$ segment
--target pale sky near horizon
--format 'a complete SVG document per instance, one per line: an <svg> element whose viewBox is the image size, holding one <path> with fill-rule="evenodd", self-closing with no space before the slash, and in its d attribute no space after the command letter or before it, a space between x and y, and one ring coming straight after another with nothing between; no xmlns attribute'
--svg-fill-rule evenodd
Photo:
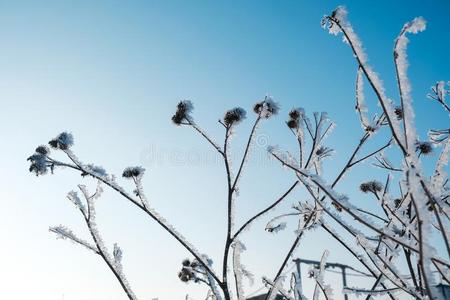
<svg viewBox="0 0 450 300"><path fill-rule="evenodd" d="M74 150L82 161L100 164L110 173L119 175L126 166L141 165L146 169L144 184L152 205L172 222L201 252L208 253L218 266L225 236L225 178L222 164L209 146L192 129L175 127L170 120L179 99L191 99L195 104L194 117L220 143L223 132L216 122L226 109L239 105L247 110L247 120L239 127L231 148L237 160L253 119L252 104L269 94L282 105L280 115L263 123L259 130L252 158L242 180L236 220L239 224L273 201L293 183L294 177L274 161L267 159L265 146L277 144L286 149L295 149L295 142L283 122L290 107L301 106L308 112L327 111L337 126L326 144L337 151L324 167L326 179L333 178L342 166L362 132L353 108L356 64L347 45L320 27L320 19L342 3L348 8L350 20L363 42L371 63L384 80L388 96L398 100L392 57L393 42L404 23L420 15L429 21L426 32L410 37L408 52L419 134L425 139L426 128L448 128L448 117L437 104L426 99L429 87L439 80L450 80L448 16L450 12L450 3L446 1L189 1L0 1L0 129L2 165L0 169L0 231L1 243L0 300L76 300L81 299L122 300L127 298L101 259L70 242L57 240L47 231L50 225L65 224L82 237L89 237L79 214L64 196L80 182L94 188L96 182L67 170L56 170L55 174L37 177L29 173L26 159L36 148L66 129L75 136ZM124 270L140 299L183 299L187 293L194 299L204 299L205 289L193 284L186 285L176 278L182 259L190 256L156 225L110 190L98 202L98 222L109 248L117 241L124 250ZM272 277L294 237L295 221L290 223L287 230L276 235L263 231L267 217L254 225L243 237L248 249L243 255L243 263L257 275L254 286L245 288L249 294L261 286L261 275ZM296 253L299 258L319 259L324 249L330 249L330 261L342 261L360 267L326 235L319 230L307 234ZM358 192L355 184L374 176L383 180L382 173L361 168L349 175L339 188L369 210L374 200ZM291 205L307 198L303 190L298 190L272 214L287 212ZM368 92L366 100L373 111L378 109L373 94ZM382 134L370 146L381 146L386 136ZM306 295L312 291L312 282L304 278ZM339 275L328 273L329 282L339 282ZM368 283L358 278L351 278L351 285ZM132 189L130 183L120 180L127 188Z"/></svg>

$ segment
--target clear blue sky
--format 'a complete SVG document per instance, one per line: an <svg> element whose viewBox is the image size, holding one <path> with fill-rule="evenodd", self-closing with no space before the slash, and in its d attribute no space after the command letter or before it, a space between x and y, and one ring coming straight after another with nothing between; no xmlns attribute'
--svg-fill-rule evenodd
<svg viewBox="0 0 450 300"><path fill-rule="evenodd" d="M179 99L191 99L195 105L195 119L219 140L222 132L216 121L226 109L239 105L250 111L251 105L268 93L283 106L280 116L265 122L260 130L261 147L255 146L253 163L246 170L237 204L239 209L238 222L264 207L282 193L293 181L292 175L266 159L265 143L279 144L288 149L294 149L295 144L284 124L286 112L293 106L302 106L308 111L327 111L338 126L328 144L337 150L337 156L325 166L327 179L334 176L362 132L354 110L354 82L356 65L348 47L338 38L328 35L320 26L321 17L340 4L348 6L350 20L363 41L371 63L384 79L389 96L397 100L392 59L393 41L404 23L420 15L429 21L427 31L411 38L409 50L410 70L418 124L422 138L428 127L443 128L448 125L448 117L437 105L428 101L425 96L431 84L439 80L450 80L450 71L448 18L450 3L445 1L82 1L0 1L0 136L2 140L0 178L0 226L2 267L0 298L11 300L37 299L60 300L91 299L125 299L118 285L101 260L88 252L67 242L57 241L47 230L49 225L66 224L82 236L88 236L80 217L64 196L79 183L90 183L67 170L58 170L56 175L37 178L29 174L26 159L38 144L44 143L61 131L68 130L75 135L76 145L74 149L82 160L102 165L111 173L119 174L125 166L140 164L147 169L145 184L151 203L184 233L201 250L218 260L225 235L225 179L222 166L206 143L190 130L173 126L169 120ZM204 290L180 283L176 276L181 260L188 255L157 226L110 191L100 201L98 222L109 245L118 242L124 250L125 271L140 298L181 299L187 293L200 300ZM249 250L243 257L245 264L259 276L248 292L260 287L260 275L272 277L293 237L292 228L276 237L263 232L264 222L259 222L244 238ZM330 260L342 259L351 263L331 240L317 231L305 237L297 255L318 260L324 247L332 250ZM354 186L369 175L357 169L340 188L371 208L370 199L356 192ZM251 123L247 122L240 127L232 148L238 152ZM296 201L304 199L300 191L276 212L284 212ZM373 93L366 96L371 108L377 109ZM373 144L381 145L382 137Z"/></svg>

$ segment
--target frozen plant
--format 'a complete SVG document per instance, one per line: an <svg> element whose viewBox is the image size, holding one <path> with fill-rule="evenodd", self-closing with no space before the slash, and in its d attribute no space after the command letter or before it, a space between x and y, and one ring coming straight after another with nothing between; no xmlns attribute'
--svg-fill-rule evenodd
<svg viewBox="0 0 450 300"><path fill-rule="evenodd" d="M373 279L370 287L345 287L340 293L362 295L368 299L381 295L396 300L398 296L419 299L436 299L440 297L435 288L437 276L444 282L450 283L450 256L449 231L450 217L448 177L446 171L450 146L450 129L429 129L429 138L419 139L415 122L410 83L407 74L408 65L407 54L408 36L425 30L427 24L423 18L416 18L404 25L395 41L393 54L399 98L387 96L380 78L370 65L361 41L348 20L345 8L339 7L323 19L322 24L332 35L342 35L344 41L350 48L356 60L355 109L362 131L361 136L348 156L345 163L332 180L326 162L334 153L333 148L325 143L335 126L325 112L307 114L303 108L293 108L288 113L286 124L296 141L297 152L282 151L280 147L268 146L269 155L293 174L294 181L284 193L268 206L241 224L235 222L237 194L259 125L280 112L280 107L270 96L266 96L253 106L251 118L243 108L235 107L227 110L217 124L223 128L223 136L220 142L213 138L193 118L193 103L188 100L179 101L172 119L174 125L192 129L207 142L222 160L226 179L226 233L223 239L223 254L215 265L210 257L200 251L152 207L152 201L148 200L143 186L144 168L137 166L125 168L121 176L135 185L134 189L129 191L122 187L114 175L108 174L103 167L82 162L74 153L74 139L71 133L63 132L49 142L50 147L40 145L29 158L31 172L37 176L54 173L57 168L66 167L117 192L127 201L154 221L180 244L192 257L183 260L177 275L181 281L205 285L208 299L246 299L245 282L253 282L254 276L242 262L241 254L246 249L243 234L256 220L267 214L281 203L297 188L303 188L307 196L294 204L291 211L272 217L265 228L273 235L289 228L289 220L294 219L295 225L293 242L275 267L273 276L265 276L261 278L267 290L266 299L305 299L298 277L294 277L296 283L288 282L285 272L304 236L315 230L322 230L357 261ZM99 255L115 275L129 299L136 299L123 273L122 250L115 244L111 255L103 242L95 222L94 200L100 195L101 187L91 196L84 186L79 186L84 201L73 190L67 197L83 215L94 243L80 239L64 226L51 227L51 231L61 237L83 246ZM372 165L386 173L382 178L365 178L354 184L361 197L370 198L371 209L364 209L360 201L349 198L339 186L347 174L368 160L374 160ZM253 123L239 160L233 164L230 151L231 137L243 121L250 117ZM310 276L316 286L312 299L318 299L321 295L328 300L336 294L325 281L326 251L318 268L311 269ZM448 113L447 92L445 82L439 81L432 89L429 98L439 102ZM373 91L381 110L376 113L369 112L364 90L368 87ZM436 164L430 175L421 166L424 159L428 159L435 154ZM382 131L386 139L379 145L367 151L368 142ZM65 162L52 157L52 151L59 151L66 155ZM436 248L432 238L439 238L444 248Z"/></svg>

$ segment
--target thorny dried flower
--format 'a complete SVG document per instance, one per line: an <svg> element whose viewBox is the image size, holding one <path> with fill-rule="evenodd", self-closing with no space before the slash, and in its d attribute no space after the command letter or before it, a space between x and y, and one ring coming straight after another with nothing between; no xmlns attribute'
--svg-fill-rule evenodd
<svg viewBox="0 0 450 300"><path fill-rule="evenodd" d="M200 273L198 272L200 271L195 268L201 267L197 260L190 261L189 259L184 259L182 262L182 266L181 270L178 274L179 279L184 282L194 281L195 282L199 282L199 279L196 273Z"/></svg>
<svg viewBox="0 0 450 300"><path fill-rule="evenodd" d="M383 185L379 182L374 180L373 181L369 181L361 184L360 186L360 190L365 193L366 193L370 192L375 194L383 189Z"/></svg>
<svg viewBox="0 0 450 300"><path fill-rule="evenodd" d="M262 102L260 102L256 103L253 107L253 111L257 114L259 114L262 109Z"/></svg>
<svg viewBox="0 0 450 300"><path fill-rule="evenodd" d="M186 267L189 266L190 266L191 263L189 259L185 259L182 261L182 265Z"/></svg>
<svg viewBox="0 0 450 300"><path fill-rule="evenodd" d="M193 105L191 101L187 100L183 100L178 103L176 113L172 116L172 120L174 124L178 125L182 125L184 120L185 121L191 121L192 119L190 115L193 109Z"/></svg>
<svg viewBox="0 0 450 300"><path fill-rule="evenodd" d="M139 166L135 166L137 167L129 167L125 168L122 174L123 177L126 178L130 178L135 177L135 178L140 176L144 173L145 169Z"/></svg>
<svg viewBox="0 0 450 300"><path fill-rule="evenodd" d="M253 108L254 112L263 117L267 119L274 115L278 114L279 110L279 106L271 97L267 96L266 96L264 100L260 102L255 104Z"/></svg>
<svg viewBox="0 0 450 300"><path fill-rule="evenodd" d="M52 148L57 149L66 150L70 148L73 144L74 142L73 135L70 133L66 132L62 132L55 138L50 141L49 140L49 144Z"/></svg>
<svg viewBox="0 0 450 300"><path fill-rule="evenodd" d="M184 282L188 282L194 279L195 278L195 274L190 270L188 268L184 268L184 266L178 274L179 279Z"/></svg>
<svg viewBox="0 0 450 300"><path fill-rule="evenodd" d="M300 117L301 113L299 109L295 108L293 109L289 112L289 118L293 119L294 120L298 120Z"/></svg>
<svg viewBox="0 0 450 300"><path fill-rule="evenodd" d="M397 120L402 120L403 118L403 111L401 107L396 107L394 111L395 114L397 118Z"/></svg>
<svg viewBox="0 0 450 300"><path fill-rule="evenodd" d="M286 123L289 128L294 129L298 128L299 125L297 120L291 119L286 122Z"/></svg>
<svg viewBox="0 0 450 300"><path fill-rule="evenodd" d="M237 124L246 118L246 111L243 109L239 107L236 107L226 112L223 119L226 126L230 127L235 124Z"/></svg>
<svg viewBox="0 0 450 300"><path fill-rule="evenodd" d="M36 176L43 175L44 175L48 172L48 168L49 166L45 155L40 153L35 153L27 159L31 164L29 168L29 171L36 174Z"/></svg>
<svg viewBox="0 0 450 300"><path fill-rule="evenodd" d="M419 152L419 155L427 155L433 152L433 147L431 143L426 141L424 142L416 142L416 151Z"/></svg>
<svg viewBox="0 0 450 300"><path fill-rule="evenodd" d="M299 124L300 118L302 114L302 109L297 108L293 108L289 113L289 118L287 122L286 123L289 128L293 129L297 129L299 126Z"/></svg>
<svg viewBox="0 0 450 300"><path fill-rule="evenodd" d="M38 146L35 150L36 153L44 155L48 155L50 152L50 151L48 147L44 145L40 145L42 146Z"/></svg>

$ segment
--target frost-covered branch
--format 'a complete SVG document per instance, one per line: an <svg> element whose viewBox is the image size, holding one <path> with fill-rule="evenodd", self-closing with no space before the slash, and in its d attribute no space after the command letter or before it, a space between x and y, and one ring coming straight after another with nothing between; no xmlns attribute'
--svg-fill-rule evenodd
<svg viewBox="0 0 450 300"><path fill-rule="evenodd" d="M102 188L99 181L95 194L90 195L86 187L79 184L79 188L84 197L87 208L86 207L79 197L77 192L73 191L69 192L68 199L75 204L82 214L93 241L94 245L77 237L74 233L62 225L50 228L50 231L56 234L59 238L68 239L89 249L101 257L115 276L127 296L131 300L137 300L136 296L132 290L122 270L122 251L117 244L114 244L114 248L111 256L103 241L95 220L96 213L95 208L95 199L99 198L102 192Z"/></svg>

